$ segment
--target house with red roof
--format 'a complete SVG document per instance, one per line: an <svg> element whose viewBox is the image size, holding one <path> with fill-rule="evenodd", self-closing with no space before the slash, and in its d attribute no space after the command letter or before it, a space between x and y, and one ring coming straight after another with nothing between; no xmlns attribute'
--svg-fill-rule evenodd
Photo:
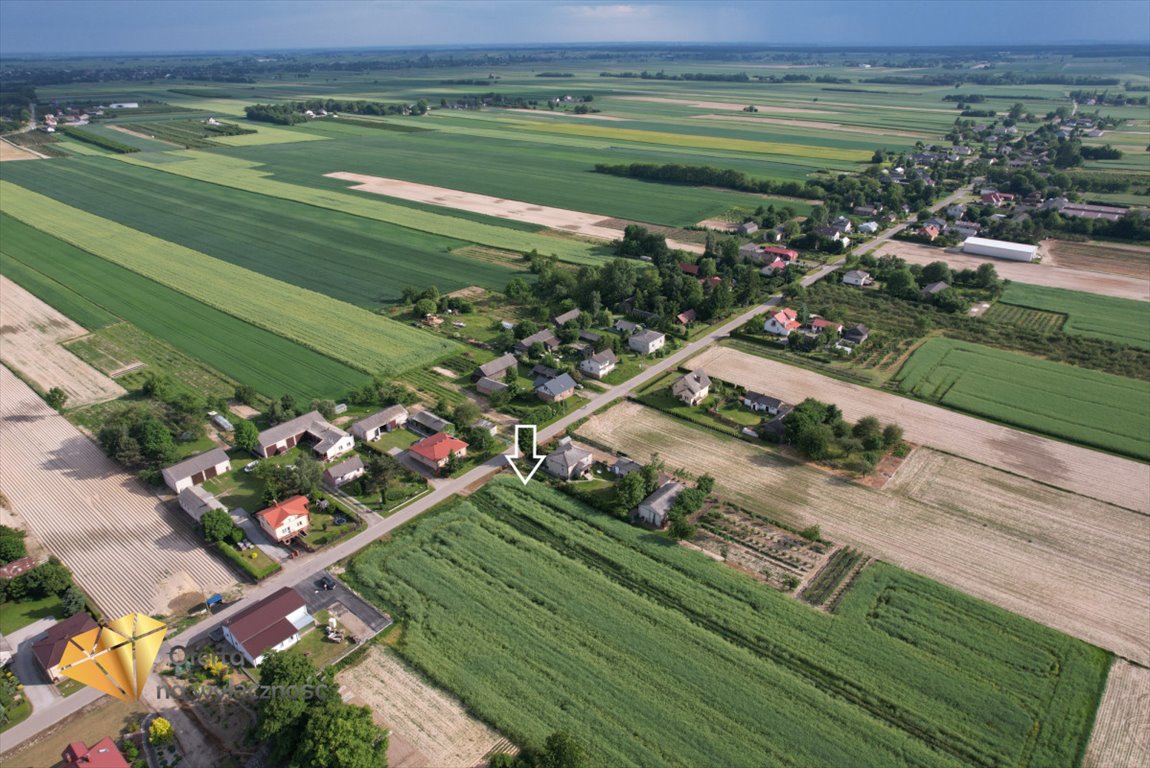
<svg viewBox="0 0 1150 768"><path fill-rule="evenodd" d="M460 459L465 458L467 454L468 443L444 432L441 432L411 445L408 452L411 458L438 475L447 464L452 455Z"/></svg>
<svg viewBox="0 0 1150 768"><path fill-rule="evenodd" d="M764 324L764 331L769 334L784 337L788 336L791 332L799 330L801 325L797 318L797 312L789 308L783 308L769 317Z"/></svg>
<svg viewBox="0 0 1150 768"><path fill-rule="evenodd" d="M62 768L131 768L130 764L121 753L111 737L105 737L91 746L86 746L83 741L72 742L65 749L62 754L63 761Z"/></svg>
<svg viewBox="0 0 1150 768"><path fill-rule="evenodd" d="M310 514L307 497L300 495L289 498L273 506L260 511L256 514L260 525L274 541L283 543L297 536L306 534L310 527Z"/></svg>
<svg viewBox="0 0 1150 768"><path fill-rule="evenodd" d="M821 317L817 317L811 320L810 326L814 333L819 334L827 332L831 332L837 335L841 334L844 325Z"/></svg>
<svg viewBox="0 0 1150 768"><path fill-rule="evenodd" d="M698 277L700 270L699 265L685 262L681 262L678 266L682 273L691 276Z"/></svg>

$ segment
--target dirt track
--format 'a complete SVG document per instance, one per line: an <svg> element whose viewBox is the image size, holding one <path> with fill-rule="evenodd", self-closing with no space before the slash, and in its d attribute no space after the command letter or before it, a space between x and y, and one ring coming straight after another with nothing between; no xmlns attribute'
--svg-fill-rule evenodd
<svg viewBox="0 0 1150 768"><path fill-rule="evenodd" d="M867 415L876 415L884 422L894 421L904 428L908 440L1085 496L1146 514L1150 512L1150 466L1002 426L909 398L844 382L803 369L724 347L713 347L690 361L688 368L703 368L712 376L795 403L809 397L837 404L851 422Z"/></svg>
<svg viewBox="0 0 1150 768"><path fill-rule="evenodd" d="M90 366L61 345L61 341L87 335L86 330L9 279L0 276L0 359L45 391L57 386L68 393L68 407L110 400L125 394L125 390L114 381Z"/></svg>
<svg viewBox="0 0 1150 768"><path fill-rule="evenodd" d="M891 241L883 245L875 255L893 254L911 263L926 264L935 261L945 261L953 268L960 269L967 268L976 269L983 263L993 263L1000 277L1023 283L1081 291L1127 299L1150 301L1150 280L1130 276L1062 267L1044 263L1029 263L975 256L959 253L954 249L944 249L911 243Z"/></svg>
<svg viewBox="0 0 1150 768"><path fill-rule="evenodd" d="M1097 713L1093 732L1083 760L1083 768L1108 768L1144 766L1150 765L1150 669L1135 666L1122 659L1117 659L1111 667L1105 692Z"/></svg>
<svg viewBox="0 0 1150 768"><path fill-rule="evenodd" d="M63 417L48 407L33 391L6 368L0 367L0 425L4 431L0 446L0 485L13 507L39 539L73 571L78 582L104 612L114 617L132 611L165 615L176 595L192 593L207 595L232 587L236 579L227 568L208 553L187 515L167 509L132 476L123 471Z"/></svg>
<svg viewBox="0 0 1150 768"><path fill-rule="evenodd" d="M717 492L736 503L797 528L817 524L829 540L858 547L863 551L1144 664L1150 662L1150 565L1150 518L925 448L916 449L881 492L836 475L793 462L771 451L691 425L630 401L591 419L578 432L645 462L656 451L669 468L715 476Z"/></svg>

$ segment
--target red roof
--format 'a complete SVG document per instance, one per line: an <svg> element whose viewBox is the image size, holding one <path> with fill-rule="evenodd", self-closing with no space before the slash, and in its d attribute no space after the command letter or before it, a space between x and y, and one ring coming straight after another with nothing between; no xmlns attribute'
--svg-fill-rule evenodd
<svg viewBox="0 0 1150 768"><path fill-rule="evenodd" d="M310 517L307 497L298 495L287 499L273 506L260 511L257 515L264 518L273 531L279 528L289 517L296 516Z"/></svg>
<svg viewBox="0 0 1150 768"><path fill-rule="evenodd" d="M468 448L467 443L444 432L440 432L432 436L413 444L409 450L418 455L435 462L445 461L449 455Z"/></svg>
<svg viewBox="0 0 1150 768"><path fill-rule="evenodd" d="M774 270L784 269L788 266L788 262L781 258L777 258L767 266Z"/></svg>
<svg viewBox="0 0 1150 768"><path fill-rule="evenodd" d="M763 254L773 255L784 258L788 260L794 260L799 258L799 253L793 250L775 246L764 246L760 249Z"/></svg>
<svg viewBox="0 0 1150 768"><path fill-rule="evenodd" d="M713 276L705 278L700 278L699 281L704 287L715 287L721 284L722 278L718 276Z"/></svg>
<svg viewBox="0 0 1150 768"><path fill-rule="evenodd" d="M816 318L811 323L813 327L824 328L832 328L841 329L843 324L821 318Z"/></svg>
<svg viewBox="0 0 1150 768"><path fill-rule="evenodd" d="M788 330L798 329L801 325L797 319L797 312L789 308L784 308L773 315L771 319L784 328Z"/></svg>
<svg viewBox="0 0 1150 768"><path fill-rule="evenodd" d="M696 310L691 309L677 315L676 320L680 323L685 325L695 321L697 318Z"/></svg>
<svg viewBox="0 0 1150 768"><path fill-rule="evenodd" d="M120 752L115 743L110 737L106 737L89 747L85 746L83 741L71 742L62 754L63 760L63 768L130 768L130 765Z"/></svg>
<svg viewBox="0 0 1150 768"><path fill-rule="evenodd" d="M694 276L698 275L700 269L698 265L684 262L679 264L680 271L686 274Z"/></svg>

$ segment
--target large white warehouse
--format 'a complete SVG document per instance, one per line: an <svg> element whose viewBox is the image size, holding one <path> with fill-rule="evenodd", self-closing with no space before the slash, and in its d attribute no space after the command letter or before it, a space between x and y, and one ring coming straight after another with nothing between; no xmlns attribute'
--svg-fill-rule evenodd
<svg viewBox="0 0 1150 768"><path fill-rule="evenodd" d="M964 253L1002 258L1012 260L1032 262L1037 256L1037 246L977 237L969 237L964 242L962 248Z"/></svg>

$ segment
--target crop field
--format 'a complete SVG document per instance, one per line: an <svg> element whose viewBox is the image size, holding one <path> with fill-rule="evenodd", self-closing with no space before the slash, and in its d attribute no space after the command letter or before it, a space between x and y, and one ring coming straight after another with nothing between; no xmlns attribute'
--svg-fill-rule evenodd
<svg viewBox="0 0 1150 768"><path fill-rule="evenodd" d="M362 384L366 377L360 372L276 334L247 323L104 259L98 258L8 216L0 215L3 238L3 273L46 302L68 313L82 305L90 316L99 311L103 320L112 317L111 312L183 353L197 359L237 381L250 384L269 398L291 393L299 400L343 396L348 390ZM132 342L127 349L137 349L140 345ZM137 351L135 357L151 359ZM62 295L68 301L56 303Z"/></svg>
<svg viewBox="0 0 1150 768"><path fill-rule="evenodd" d="M584 436L644 461L656 451L667 466L716 477L716 493L748 510L797 530L819 524L822 536L921 575L1144 664L1150 663L1150 626L1143 620L1150 610L1150 517L937 451L918 447L880 491L788 459L776 451L697 426L629 401L596 416L578 430Z"/></svg>
<svg viewBox="0 0 1150 768"><path fill-rule="evenodd" d="M1048 333L1062 329L1067 319L1065 314L1055 311L1046 311L1009 303L1004 299L995 303L985 312L981 316L985 321L990 322L1011 325L1043 333ZM1008 291L1023 284L1013 283L1008 287Z"/></svg>
<svg viewBox="0 0 1150 768"><path fill-rule="evenodd" d="M1102 242L1075 242L1056 240L1045 240L1040 244L1051 262L1064 267L1115 273L1150 280L1150 251L1143 245ZM1138 204L1146 205L1147 201L1144 197L1137 199Z"/></svg>
<svg viewBox="0 0 1150 768"><path fill-rule="evenodd" d="M882 564L865 570L833 615L815 611L707 558L596 512L548 488L496 480L471 497L402 531L393 541L372 548L354 558L348 572L358 589L395 612L406 624L399 653L460 698L465 706L518 743L537 744L555 729L568 730L588 751L592 765L916 765L920 766L1073 764L1084 750L1110 658L1102 651L903 571Z"/></svg>
<svg viewBox="0 0 1150 768"><path fill-rule="evenodd" d="M1116 659L1111 667L1105 692L1098 711L1093 733L1082 764L1084 768L1111 768L1115 766L1136 766L1150 764L1150 669L1132 664L1124 659Z"/></svg>
<svg viewBox="0 0 1150 768"><path fill-rule="evenodd" d="M1150 382L1129 379L952 339L932 338L916 349L894 378L903 391L976 415L1105 450L1150 460L1150 414L1142 405L1150 401Z"/></svg>
<svg viewBox="0 0 1150 768"><path fill-rule="evenodd" d="M232 189L109 160L82 160L48 164L40 174L5 175L6 179L103 218L285 282L371 309L399 300L404 287L425 288L434 284L444 293L472 284L499 290L522 271L488 263L479 263L450 251L464 246L463 242L355 216L267 196Z"/></svg>
<svg viewBox="0 0 1150 768"><path fill-rule="evenodd" d="M451 352L456 345L319 293L281 282L68 206L5 181L0 181L4 210L16 218L33 222L63 241L129 269L199 301L369 373L392 374L418 366Z"/></svg>
<svg viewBox="0 0 1150 768"><path fill-rule="evenodd" d="M1001 298L1002 303L1046 312L1063 313L1069 316L1063 330L1069 333L1095 337L1144 348L1150 348L1150 303L1102 296L1067 290L1016 283L1008 285Z"/></svg>

